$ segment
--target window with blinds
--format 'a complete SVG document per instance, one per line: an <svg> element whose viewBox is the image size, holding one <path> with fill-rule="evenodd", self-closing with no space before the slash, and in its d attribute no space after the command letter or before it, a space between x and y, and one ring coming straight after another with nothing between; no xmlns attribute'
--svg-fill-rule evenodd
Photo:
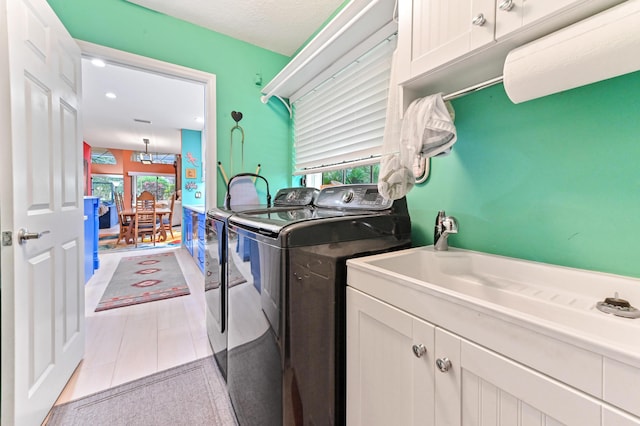
<svg viewBox="0 0 640 426"><path fill-rule="evenodd" d="M309 93L293 102L294 122L295 175L308 174L379 162L382 147L392 55L396 44L395 36L384 41Z"/></svg>

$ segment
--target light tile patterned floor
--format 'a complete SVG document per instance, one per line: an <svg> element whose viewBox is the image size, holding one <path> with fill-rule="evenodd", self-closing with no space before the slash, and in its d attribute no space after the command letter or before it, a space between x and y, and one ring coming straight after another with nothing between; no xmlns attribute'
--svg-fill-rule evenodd
<svg viewBox="0 0 640 426"><path fill-rule="evenodd" d="M85 356L55 404L64 403L136 379L210 355L211 351L206 333L203 275L185 248L173 248L105 254L100 254L100 267L85 286L86 339ZM173 250L191 291L191 295L98 312L94 310L122 256L133 256Z"/></svg>

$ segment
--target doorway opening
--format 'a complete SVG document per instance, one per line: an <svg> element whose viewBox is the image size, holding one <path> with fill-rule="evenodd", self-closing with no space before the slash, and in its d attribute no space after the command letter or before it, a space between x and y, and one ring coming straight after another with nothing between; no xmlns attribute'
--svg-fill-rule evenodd
<svg viewBox="0 0 640 426"><path fill-rule="evenodd" d="M216 165L215 96L215 75L101 46L77 40L85 60L97 58L109 66L152 75L156 82L151 88L148 98L155 101L160 95L160 91L153 88L165 83L157 83L161 80L170 80L167 84L180 82L199 85L204 96L204 114L200 117L191 117L191 121L198 121L202 127L201 134L201 153L204 187L201 191L201 201L206 210L216 205L216 167L206 165ZM128 156L123 160L125 164L120 172L124 178L121 186L116 186L115 191L125 194L127 207L135 205L135 198L143 189L150 190L158 201L167 203L176 193L180 196L189 192L183 191L182 184L185 180L180 170L173 176L164 175L170 170L158 170L171 164L175 169L182 163L177 158L181 152L180 146L169 149L162 148L163 135L154 129L144 112L132 111L128 130L134 135L130 138L138 148L119 146L112 147L121 152L126 149L133 152L130 162ZM149 151L154 157L148 171L137 161L137 151L147 137L151 140ZM97 172L103 175L111 175L109 166L93 165L91 173ZM174 221L182 216L182 204L179 196L175 208ZM124 97L131 95L135 87L124 92L121 107L129 107L131 103L125 101ZM174 125L174 133L179 134L179 128L190 129L189 124ZM173 161L161 161L159 152L164 156L173 155ZM152 103L154 107L161 109L156 101ZM109 193L108 185L104 185L103 189ZM106 104L105 108L110 108L114 103ZM112 143L112 138L101 144ZM92 140L85 141L91 146ZM106 110L100 108L101 114Z"/></svg>

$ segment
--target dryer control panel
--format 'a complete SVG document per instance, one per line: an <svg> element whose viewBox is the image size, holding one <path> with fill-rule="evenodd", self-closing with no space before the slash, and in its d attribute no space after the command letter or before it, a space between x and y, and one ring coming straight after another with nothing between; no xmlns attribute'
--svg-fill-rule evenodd
<svg viewBox="0 0 640 426"><path fill-rule="evenodd" d="M344 185L329 187L322 189L318 195L315 204L316 206L326 208L372 210L385 210L391 208L394 200L387 200L379 194L377 185L373 184L356 184L352 185Z"/></svg>

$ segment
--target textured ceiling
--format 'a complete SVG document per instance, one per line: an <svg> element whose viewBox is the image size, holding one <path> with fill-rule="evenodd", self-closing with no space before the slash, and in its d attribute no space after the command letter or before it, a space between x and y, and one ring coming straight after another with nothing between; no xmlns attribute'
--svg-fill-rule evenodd
<svg viewBox="0 0 640 426"><path fill-rule="evenodd" d="M343 2L343 0L179 0L127 0L130 2L212 30L266 49L288 56L292 55L331 15Z"/></svg>

